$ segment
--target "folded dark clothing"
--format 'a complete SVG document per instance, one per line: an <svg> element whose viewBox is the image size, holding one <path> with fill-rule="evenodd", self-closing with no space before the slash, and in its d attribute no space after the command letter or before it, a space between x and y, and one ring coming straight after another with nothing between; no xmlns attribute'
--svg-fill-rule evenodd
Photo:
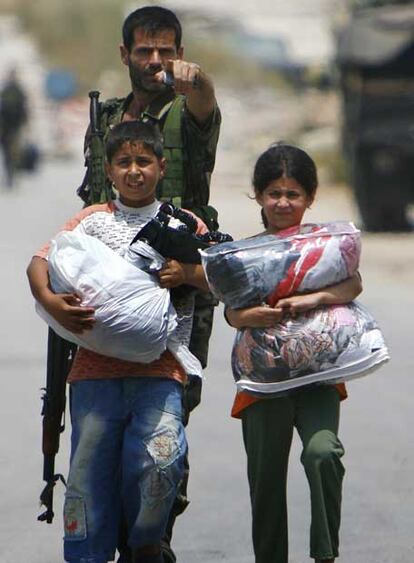
<svg viewBox="0 0 414 563"><path fill-rule="evenodd" d="M209 284L217 298L232 308L238 308L256 305L265 301L283 279L292 264L296 263L300 256L299 252L291 249L292 243L287 240L276 239L272 234L259 240L278 245L278 252L274 252L272 245L269 252L265 245L259 245L256 238L249 239L242 241L243 249L239 251L240 241L226 243L223 247L210 249L206 259L203 264Z"/></svg>
<svg viewBox="0 0 414 563"><path fill-rule="evenodd" d="M201 264L201 258L198 250L209 248L211 244L225 242L233 240L231 236L217 231L208 232L204 235L199 235L196 233L197 227L197 221L193 216L180 209L176 208L170 204L163 204L156 216L145 225L135 236L131 244L139 240L143 241L147 243L165 258L172 258L184 263ZM169 225L173 217L179 220L182 224L176 227Z"/></svg>

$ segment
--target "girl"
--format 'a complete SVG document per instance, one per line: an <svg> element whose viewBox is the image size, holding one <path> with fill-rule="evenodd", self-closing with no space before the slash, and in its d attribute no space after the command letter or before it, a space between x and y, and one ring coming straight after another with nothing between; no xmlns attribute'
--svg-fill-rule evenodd
<svg viewBox="0 0 414 563"><path fill-rule="evenodd" d="M338 538L341 508L341 493L344 470L341 459L345 451L338 437L339 401L347 396L345 388L343 384L334 386L327 385L310 388L304 387L279 397L262 400L243 392L237 394L231 415L242 420L243 437L248 463L248 476L252 508L253 542L256 563L288 563L288 545L286 485L289 452L294 428L298 430L303 446L301 458L310 487L312 517L310 535L310 555L318 563L333 563L338 554ZM317 171L313 161L302 149L279 143L269 147L259 158L255 166L253 180L255 199L259 205L267 234L276 234L283 230L300 224L306 211L314 201L317 185ZM239 329L246 327L272 327L285 315L292 315L324 305L343 304L352 301L362 290L359 274L345 281L310 294L296 295L279 300L274 308L262 306L226 310L226 317L232 326Z"/></svg>

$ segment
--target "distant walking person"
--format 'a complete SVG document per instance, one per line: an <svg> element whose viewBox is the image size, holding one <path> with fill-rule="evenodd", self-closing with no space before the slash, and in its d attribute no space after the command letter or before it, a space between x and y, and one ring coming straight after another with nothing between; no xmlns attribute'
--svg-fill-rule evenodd
<svg viewBox="0 0 414 563"><path fill-rule="evenodd" d="M3 155L7 186L12 187L14 176L18 163L20 152L20 144L19 142L21 130L27 121L28 116L26 96L22 88L17 79L16 71L12 69L0 93L0 144Z"/></svg>

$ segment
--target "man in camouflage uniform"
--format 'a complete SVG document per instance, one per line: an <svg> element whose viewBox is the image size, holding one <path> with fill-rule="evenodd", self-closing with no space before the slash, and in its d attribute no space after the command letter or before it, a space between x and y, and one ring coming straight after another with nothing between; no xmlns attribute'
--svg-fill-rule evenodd
<svg viewBox="0 0 414 563"><path fill-rule="evenodd" d="M125 19L122 31L123 43L120 47L121 61L128 67L132 91L126 98L108 100L101 105L101 127L104 142L111 126L122 121L140 119L149 120L159 125L164 137L164 152L167 162L166 175L157 188L157 198L191 210L201 218L212 231L218 228L217 213L208 203L209 199L210 177L214 167L221 117L215 98L213 83L196 63L184 61L181 43L181 26L175 15L169 10L158 7L144 7L134 11ZM207 363L208 343L212 326L214 302L210 294L197 293L196 298L190 349L205 367ZM173 509L165 538L164 559L166 563L177 561L169 546L175 517L183 511L188 503L186 496L187 476ZM188 385L185 394L185 414L187 422L190 411L200 402L201 380L197 378ZM91 188L93 167L89 165L84 181L78 192L87 205L98 201ZM99 202L111 197L112 186L107 185L99 196ZM119 562L126 563L132 560L125 549L120 545L121 556ZM87 166L91 158L88 133L85 142ZM164 84L167 75L173 86Z"/></svg>

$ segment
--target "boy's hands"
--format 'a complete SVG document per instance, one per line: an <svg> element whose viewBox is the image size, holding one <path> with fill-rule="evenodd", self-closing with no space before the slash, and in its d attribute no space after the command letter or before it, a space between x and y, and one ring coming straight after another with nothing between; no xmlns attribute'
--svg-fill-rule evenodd
<svg viewBox="0 0 414 563"><path fill-rule="evenodd" d="M169 289L180 285L186 282L186 276L183 264L173 259L168 259L165 263L162 269L158 272L160 287Z"/></svg>
<svg viewBox="0 0 414 563"><path fill-rule="evenodd" d="M80 297L74 293L69 293L55 294L50 287L50 282L48 272L48 264L46 259L35 256L32 259L27 269L27 273L33 296L58 323L71 332L76 333L82 333L83 331L92 329L95 323L94 310L92 307L82 307Z"/></svg>
<svg viewBox="0 0 414 563"><path fill-rule="evenodd" d="M204 291L208 291L209 288L205 276L204 271L201 264L185 264L173 259L168 259L161 270L158 273L160 285L161 287L169 289L183 284L187 284L198 288Z"/></svg>
<svg viewBox="0 0 414 563"><path fill-rule="evenodd" d="M95 324L94 311L93 307L85 307L81 306L81 299L75 294L55 294L50 292L47 297L42 303L49 314L61 325L72 333L79 334L86 330L91 330Z"/></svg>

